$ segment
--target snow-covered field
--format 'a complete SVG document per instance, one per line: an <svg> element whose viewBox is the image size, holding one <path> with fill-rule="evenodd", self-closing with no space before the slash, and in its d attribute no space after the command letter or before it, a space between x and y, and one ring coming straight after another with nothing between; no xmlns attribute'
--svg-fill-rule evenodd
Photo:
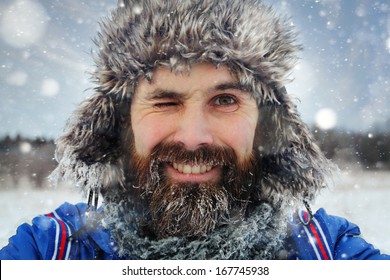
<svg viewBox="0 0 390 280"><path fill-rule="evenodd" d="M365 239L386 253L390 254L390 172L380 172L355 171L351 172L342 172L334 180L334 188L323 192L312 207L314 211L320 207L324 207L328 213L335 215L342 216L359 225ZM24 188L20 187L16 190L12 190L8 188L0 183L0 200L2 211L0 211L0 247L6 245L9 237L14 234L17 226L24 222L30 222L32 218L38 214L48 213L54 209L65 201L75 203L84 200L80 194L70 188L62 188L38 190L27 187ZM27 181L25 185L29 185Z"/></svg>
<svg viewBox="0 0 390 280"><path fill-rule="evenodd" d="M355 171L341 173L334 181L334 187L323 192L319 197L313 207L313 210L321 207L325 208L328 213L334 215L341 216L358 225L365 240L373 244L384 253L390 254L390 172L379 172Z"/></svg>

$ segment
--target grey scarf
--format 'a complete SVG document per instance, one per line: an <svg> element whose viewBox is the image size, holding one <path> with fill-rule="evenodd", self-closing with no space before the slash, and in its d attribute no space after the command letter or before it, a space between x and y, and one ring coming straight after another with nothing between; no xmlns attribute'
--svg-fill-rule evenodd
<svg viewBox="0 0 390 280"><path fill-rule="evenodd" d="M278 254L283 248L283 243L287 235L287 219L286 210L282 211L268 203L262 203L254 209L252 214L244 220L233 222L227 225L221 226L206 236L194 239L174 237L157 240L152 239L147 236L141 236L142 231L138 225L141 222L139 214L136 210L128 210L132 203L122 201L119 203L109 203L105 206L104 217L104 222L106 226L111 232L117 243L119 256L124 257L128 256L141 259L241 259L274 259L278 258Z"/></svg>

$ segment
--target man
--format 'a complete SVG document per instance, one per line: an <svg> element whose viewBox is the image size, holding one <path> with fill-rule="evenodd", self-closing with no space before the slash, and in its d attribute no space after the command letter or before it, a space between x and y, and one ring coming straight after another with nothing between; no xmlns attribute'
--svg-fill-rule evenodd
<svg viewBox="0 0 390 280"><path fill-rule="evenodd" d="M326 184L326 179L333 167L317 147L309 131L301 120L294 104L284 89L300 49L291 26L258 0L206 0L192 1L122 0L111 17L102 23L96 42L98 49L93 77L97 84L94 94L79 107L70 120L58 141L56 154L59 164L51 178L71 181L89 195L88 204L64 204L52 213L34 218L32 226L24 224L0 252L0 259L40 259L390 259L359 237L359 227L341 218L330 216L322 209L313 215L308 204ZM103 197L103 207L97 207L99 194Z"/></svg>

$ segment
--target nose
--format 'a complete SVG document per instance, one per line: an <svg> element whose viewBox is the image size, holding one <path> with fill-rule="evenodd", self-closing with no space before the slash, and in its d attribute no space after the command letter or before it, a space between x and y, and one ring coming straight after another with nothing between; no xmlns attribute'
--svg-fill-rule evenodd
<svg viewBox="0 0 390 280"><path fill-rule="evenodd" d="M195 108L187 108L183 114L179 118L177 128L174 135L174 142L182 144L188 150L195 150L202 146L209 145L213 144L213 137L210 125L206 113L202 109L193 107Z"/></svg>

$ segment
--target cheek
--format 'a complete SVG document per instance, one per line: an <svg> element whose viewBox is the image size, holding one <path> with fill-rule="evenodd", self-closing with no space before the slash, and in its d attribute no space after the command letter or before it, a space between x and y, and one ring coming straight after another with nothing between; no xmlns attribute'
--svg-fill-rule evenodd
<svg viewBox="0 0 390 280"><path fill-rule="evenodd" d="M148 155L155 145L159 138L160 133L159 128L158 126L153 123L143 121L135 124L133 126L134 141L136 152L140 155Z"/></svg>
<svg viewBox="0 0 390 280"><path fill-rule="evenodd" d="M220 139L224 144L229 146L234 149L239 159L242 159L252 153L255 133L256 127L256 122L249 120L245 119L244 121L238 121L236 122L232 121L227 123L223 126L220 126L221 129L219 131Z"/></svg>
<svg viewBox="0 0 390 280"><path fill-rule="evenodd" d="M136 152L140 155L144 156L148 156L151 152L155 146L163 141L169 136L171 128L167 125L161 120L157 120L154 118L146 118L137 121L132 127L134 136L134 141Z"/></svg>

